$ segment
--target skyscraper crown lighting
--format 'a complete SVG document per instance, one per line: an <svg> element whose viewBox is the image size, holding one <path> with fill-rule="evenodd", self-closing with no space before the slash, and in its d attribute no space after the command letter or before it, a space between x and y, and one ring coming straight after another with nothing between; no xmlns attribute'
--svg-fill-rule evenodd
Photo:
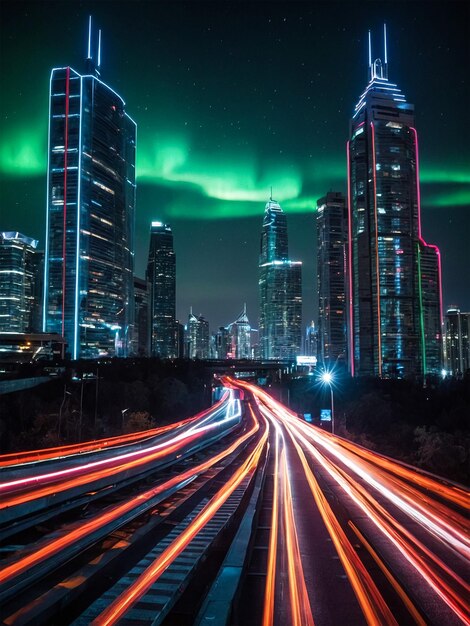
<svg viewBox="0 0 470 626"><path fill-rule="evenodd" d="M350 124L350 138L347 144L348 170L348 319L350 372L356 374L389 377L423 377L441 370L442 332L441 276L439 249L425 243L421 233L418 136L414 124L414 106L408 103L396 84L389 81L388 72L387 32L384 25L384 58L372 61L371 37L369 32L368 84L355 108Z"/></svg>
<svg viewBox="0 0 470 626"><path fill-rule="evenodd" d="M136 125L125 109L125 100L98 77L101 60L101 31L95 44L91 17L88 26L88 44L85 73L81 74L69 66L52 69L50 82L45 261L44 278L43 331L57 333L65 337L71 357L126 356L134 351L133 339L134 311L133 297Z"/></svg>

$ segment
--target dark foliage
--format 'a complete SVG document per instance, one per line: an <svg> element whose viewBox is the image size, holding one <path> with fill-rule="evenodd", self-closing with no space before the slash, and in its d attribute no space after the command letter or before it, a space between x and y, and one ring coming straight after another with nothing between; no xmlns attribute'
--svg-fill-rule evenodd
<svg viewBox="0 0 470 626"><path fill-rule="evenodd" d="M164 361L157 359L114 359L100 362L80 361L66 367L63 377L54 379L49 383L28 390L0 396L0 452L6 452L38 448L56 445L62 442L72 442L116 435L122 432L132 432L182 419L198 412L207 407L211 400L211 373L201 362L184 360ZM34 372L24 372L31 376Z"/></svg>

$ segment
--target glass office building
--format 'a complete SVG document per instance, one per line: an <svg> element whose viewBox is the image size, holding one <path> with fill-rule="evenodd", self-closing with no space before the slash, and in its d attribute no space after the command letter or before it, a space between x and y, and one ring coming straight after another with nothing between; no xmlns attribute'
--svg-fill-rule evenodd
<svg viewBox="0 0 470 626"><path fill-rule="evenodd" d="M69 66L53 69L50 78L46 234L43 319L43 331L65 336L68 354L73 358L95 358L101 356L127 356L130 351L134 320L133 295L136 125L126 111L124 99L100 79L100 49L93 55L90 29L86 74L81 74Z"/></svg>
<svg viewBox="0 0 470 626"><path fill-rule="evenodd" d="M186 329L186 356L191 359L208 359L210 356L210 346L209 323L202 315L196 316L191 311L188 318L188 323Z"/></svg>
<svg viewBox="0 0 470 626"><path fill-rule="evenodd" d="M348 229L346 197L342 194L337 192L328 192L326 196L318 200L316 215L317 237L317 283L319 303L318 326L318 352L317 357L321 364L333 366L337 362L346 362L347 340L346 291L346 248Z"/></svg>
<svg viewBox="0 0 470 626"><path fill-rule="evenodd" d="M177 356L176 334L175 330L176 286L176 260L173 245L173 234L170 226L156 220L151 225L149 253L147 271L147 280L150 286L150 356L165 358L173 358Z"/></svg>
<svg viewBox="0 0 470 626"><path fill-rule="evenodd" d="M259 264L259 301L260 305L259 332L261 359L284 360L293 360L301 352L302 328L302 263L289 260L288 249L287 218L280 205L271 198L265 205L261 236Z"/></svg>
<svg viewBox="0 0 470 626"><path fill-rule="evenodd" d="M142 357L149 357L150 327L150 305L149 301L150 291L150 284L145 280L134 276L134 304L135 308L134 319L134 329L133 340L134 344L132 350L135 355Z"/></svg>
<svg viewBox="0 0 470 626"><path fill-rule="evenodd" d="M0 232L0 332L17 333L30 333L38 330L35 323L37 310L40 306L40 300L38 280L42 257L42 253L37 250L38 241L17 232Z"/></svg>
<svg viewBox="0 0 470 626"><path fill-rule="evenodd" d="M426 244L421 234L418 137L414 124L414 106L408 103L397 85L389 81L386 36L384 27L384 58L373 61L369 34L369 81L357 104L350 125L350 138L347 144L349 213L348 218L348 293L349 361L351 374L399 378L420 377L440 371L442 336L441 276L439 250Z"/></svg>
<svg viewBox="0 0 470 626"><path fill-rule="evenodd" d="M459 377L470 369L470 312L461 312L458 307L452 306L447 309L445 321L446 371L454 376Z"/></svg>
<svg viewBox="0 0 470 626"><path fill-rule="evenodd" d="M251 359L251 328L246 310L246 303L243 309L235 321L228 326L228 331L230 338L230 350L229 354L230 358L239 359Z"/></svg>

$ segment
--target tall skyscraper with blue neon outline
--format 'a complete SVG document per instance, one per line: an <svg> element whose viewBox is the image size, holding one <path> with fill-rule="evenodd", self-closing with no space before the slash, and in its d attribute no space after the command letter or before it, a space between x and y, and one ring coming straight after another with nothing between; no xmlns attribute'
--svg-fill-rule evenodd
<svg viewBox="0 0 470 626"><path fill-rule="evenodd" d="M101 30L94 46L90 17L86 72L81 74L69 66L53 69L50 77L46 234L44 283L43 331L62 334L66 339L68 352L72 358L95 358L101 356L126 356L132 352L134 315L133 290L134 250L136 125L126 111L124 99L100 79L101 51Z"/></svg>
<svg viewBox="0 0 470 626"><path fill-rule="evenodd" d="M389 81L386 30L384 25L384 58L372 61L371 35L369 31L369 81L355 108L350 127L350 137L347 143L348 175L348 255L349 259L348 294L349 363L351 374L398 378L413 378L439 373L442 359L442 308L440 254L438 248L425 242L421 233L418 136L414 123L414 106L408 103L397 85Z"/></svg>

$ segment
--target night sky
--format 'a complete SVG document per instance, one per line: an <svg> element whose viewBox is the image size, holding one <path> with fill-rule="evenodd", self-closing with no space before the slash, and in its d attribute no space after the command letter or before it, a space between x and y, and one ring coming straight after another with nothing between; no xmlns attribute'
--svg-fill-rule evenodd
<svg viewBox="0 0 470 626"><path fill-rule="evenodd" d="M79 72L84 71L88 17L91 12L96 28L102 28L102 78L125 99L128 112L138 124L137 164L136 275L144 276L151 220L166 220L173 228L177 258L177 316L186 322L189 306L209 319L212 329L233 321L247 301L250 323L257 328L257 267L262 216L271 184L274 196L288 214L290 258L303 261L304 323L316 318L315 275L315 203L328 190L346 191L345 147L351 113L367 82L367 29L374 30L374 58L381 55L382 22L386 21L389 34L389 75L415 107L420 146L423 236L442 251L444 303L470 310L470 169L469 4L464 2L327 2L59 2L2 2L0 41L0 230L17 230L44 242L46 189L48 86L51 67L70 65Z"/></svg>

